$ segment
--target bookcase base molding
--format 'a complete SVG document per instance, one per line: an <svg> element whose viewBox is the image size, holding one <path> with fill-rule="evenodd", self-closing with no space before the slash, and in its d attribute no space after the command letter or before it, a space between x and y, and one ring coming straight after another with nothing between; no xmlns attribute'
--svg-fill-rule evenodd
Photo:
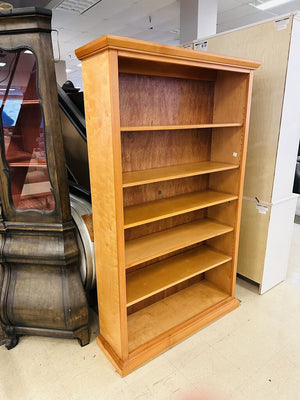
<svg viewBox="0 0 300 400"><path fill-rule="evenodd" d="M240 303L236 298L229 298L222 301L217 305L187 320L163 333L129 353L128 359L124 361L120 359L113 349L101 334L98 335L97 342L100 347L122 377L127 375L136 369L165 351L171 348L175 345L214 321L232 311L238 307Z"/></svg>
<svg viewBox="0 0 300 400"><path fill-rule="evenodd" d="M75 51L82 62L91 186L100 332L98 344L120 374L124 376L203 327L237 307L240 303L234 298L237 254L253 70L258 67L259 63L123 38L105 36Z"/></svg>

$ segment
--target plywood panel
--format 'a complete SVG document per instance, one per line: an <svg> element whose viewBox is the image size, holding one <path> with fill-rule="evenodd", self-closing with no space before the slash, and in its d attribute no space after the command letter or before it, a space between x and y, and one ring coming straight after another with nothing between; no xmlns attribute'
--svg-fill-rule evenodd
<svg viewBox="0 0 300 400"><path fill-rule="evenodd" d="M120 102L121 126L156 125L176 125L212 123L212 112L214 83L207 81L197 81L193 80L164 77L146 76L120 73L119 79L120 93ZM230 122L239 122L237 121L227 121Z"/></svg>
<svg viewBox="0 0 300 400"><path fill-rule="evenodd" d="M224 191L234 194L238 194L239 190L239 184L240 172L237 168L236 170L233 170L224 172L220 172L216 174L211 174L209 177L209 189L215 190Z"/></svg>
<svg viewBox="0 0 300 400"><path fill-rule="evenodd" d="M198 130L178 131L159 131L155 132L151 131L143 132L122 132L122 162L123 172L141 170L178 165L183 164L210 160L211 132L210 128Z"/></svg>
<svg viewBox="0 0 300 400"><path fill-rule="evenodd" d="M206 190L208 187L208 175L202 175L185 178L166 181L157 182L149 184L144 185L140 185L136 187L129 187L124 189L123 192L124 207L127 207L146 202L165 199L174 196L186 193L197 192Z"/></svg>
<svg viewBox="0 0 300 400"><path fill-rule="evenodd" d="M202 219L205 217L206 210L198 210L191 212L171 217L165 219L152 222L145 225L138 226L131 228L125 230L125 241L131 240L151 234L156 232L160 232L167 229L183 224Z"/></svg>
<svg viewBox="0 0 300 400"><path fill-rule="evenodd" d="M265 214L259 214L256 208L257 203L253 201L243 200L240 237L239 249L238 266L237 271L242 275L260 284L262 281L262 277L264 266L265 254L268 234L268 230L270 215L270 210Z"/></svg>
<svg viewBox="0 0 300 400"><path fill-rule="evenodd" d="M248 78L248 74L234 73L226 71L219 71L217 75L217 79L215 83L214 106L213 122L215 123L234 122L243 122L246 109Z"/></svg>
<svg viewBox="0 0 300 400"><path fill-rule="evenodd" d="M244 127L240 128L226 128L213 129L212 133L211 154L211 161L221 161L236 164L240 163L242 147Z"/></svg>
<svg viewBox="0 0 300 400"><path fill-rule="evenodd" d="M204 280L197 284L191 286L167 298L133 314L128 317L129 351L132 351L141 345L185 321L199 313L204 311L215 305L228 297L228 295L210 283Z"/></svg>
<svg viewBox="0 0 300 400"><path fill-rule="evenodd" d="M221 265L218 267L205 272L205 279L213 284L218 288L229 294L231 294L232 284L233 272L232 263L228 262L223 265Z"/></svg>
<svg viewBox="0 0 300 400"><path fill-rule="evenodd" d="M254 198L255 196L264 201L271 201L274 173L283 100L292 23L288 23L286 29L278 30L275 25L275 20L237 30L208 40L208 50L221 54L226 54L238 56L246 56L261 61L261 67L254 72L254 79L251 114L244 194L248 197Z"/></svg>

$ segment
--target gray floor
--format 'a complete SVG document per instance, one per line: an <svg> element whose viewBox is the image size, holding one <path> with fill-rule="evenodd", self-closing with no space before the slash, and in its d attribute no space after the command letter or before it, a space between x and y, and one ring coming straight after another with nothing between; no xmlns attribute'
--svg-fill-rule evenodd
<svg viewBox="0 0 300 400"><path fill-rule="evenodd" d="M91 344L81 349L76 341L34 337L23 337L15 349L8 351L3 347L0 348L0 400L73 400L77 399L132 400L266 400L295 400L300 398L300 225L295 224L287 280L260 297L257 288L239 278L237 285L237 296L241 301L240 307L155 359L123 379L116 372L98 347L95 340L98 330L97 317L93 315Z"/></svg>

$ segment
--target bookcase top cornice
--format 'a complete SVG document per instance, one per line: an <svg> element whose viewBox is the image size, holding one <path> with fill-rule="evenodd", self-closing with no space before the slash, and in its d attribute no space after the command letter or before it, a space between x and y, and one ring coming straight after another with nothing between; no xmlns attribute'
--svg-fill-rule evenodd
<svg viewBox="0 0 300 400"><path fill-rule="evenodd" d="M255 69L260 66L260 62L248 60L232 57L178 47L128 38L110 35L105 35L75 50L76 56L81 60L85 59L107 50L114 50L121 51L138 55L155 55L188 60L198 61L215 64L225 64L239 68Z"/></svg>

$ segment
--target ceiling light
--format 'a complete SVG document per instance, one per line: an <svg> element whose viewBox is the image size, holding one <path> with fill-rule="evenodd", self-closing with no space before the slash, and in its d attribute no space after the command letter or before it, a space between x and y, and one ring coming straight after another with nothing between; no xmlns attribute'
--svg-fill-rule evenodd
<svg viewBox="0 0 300 400"><path fill-rule="evenodd" d="M5 62L0 62L0 67L3 67L7 64Z"/></svg>
<svg viewBox="0 0 300 400"><path fill-rule="evenodd" d="M276 7L291 1L292 0L268 0L270 1L262 2L250 3L249 5L253 6L260 10L265 10Z"/></svg>
<svg viewBox="0 0 300 400"><path fill-rule="evenodd" d="M64 0L59 3L59 4L56 8L56 9L61 10L82 14L84 13L103 0Z"/></svg>

